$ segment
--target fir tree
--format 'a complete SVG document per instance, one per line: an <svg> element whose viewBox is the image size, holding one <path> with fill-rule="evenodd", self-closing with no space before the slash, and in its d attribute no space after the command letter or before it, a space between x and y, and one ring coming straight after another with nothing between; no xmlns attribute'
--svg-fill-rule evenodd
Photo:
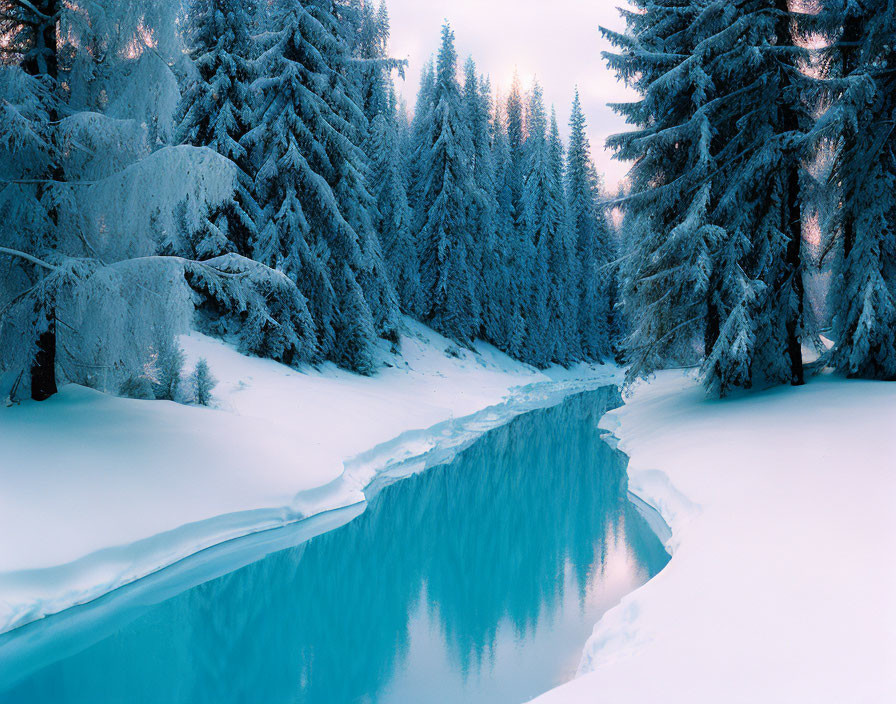
<svg viewBox="0 0 896 704"><path fill-rule="evenodd" d="M523 193L526 165L524 146L526 139L526 130L523 97L518 76L515 72L506 103L506 128L509 159L505 171L505 181L508 191L509 215L512 226L508 248L512 308L508 313L511 317L512 332L507 350L513 357L524 358L529 354L529 319L532 315L530 308L532 285L531 277L534 264L534 254L531 241L527 236L523 202Z"/></svg>
<svg viewBox="0 0 896 704"><path fill-rule="evenodd" d="M826 58L830 79L820 88L836 101L816 126L817 137L835 141L837 149L830 182L840 195L840 204L828 229L840 235L828 248L839 255L835 267L836 276L830 294L835 345L831 363L847 375L886 379L896 378L896 200L896 163L893 122L896 117L896 52L892 39L896 33L896 7L891 0L861 3L827 0L817 20L831 41Z"/></svg>
<svg viewBox="0 0 896 704"><path fill-rule="evenodd" d="M522 196L523 228L521 240L521 260L530 263L524 270L529 273L525 294L527 300L525 360L543 368L562 355L562 342L556 319L563 315L551 309L554 305L564 305L555 294L554 275L552 264L554 240L559 238L564 222L557 198L559 183L554 183L551 148L541 86L535 82L530 98L526 120L528 129L525 143L526 167Z"/></svg>
<svg viewBox="0 0 896 704"><path fill-rule="evenodd" d="M550 297L557 303L551 307L552 325L557 331L558 341L553 361L567 365L582 358L582 349L578 326L578 293L580 286L580 272L575 243L571 229L564 182L565 178L564 151L555 111L552 107L549 141L548 209L553 224L547 246L550 276Z"/></svg>
<svg viewBox="0 0 896 704"><path fill-rule="evenodd" d="M199 358L190 379L193 389L193 396L196 403L205 406L211 405L212 391L217 384L217 381L211 373L206 358Z"/></svg>
<svg viewBox="0 0 896 704"><path fill-rule="evenodd" d="M697 112L708 99L709 77L701 69L697 58L694 72L686 64L697 40L690 29L700 12L692 2L681 0L669 3L645 0L636 4L640 11L624 13L628 29L624 35L601 29L621 53L603 55L619 77L642 95L639 101L612 106L638 130L611 137L608 142L619 158L635 162L629 174L630 191L624 200L622 284L622 310L629 332L624 344L629 380L646 376L664 365L690 359L695 346L703 342L714 260L713 255L719 233L707 215L711 183L701 183L714 168L710 152L711 131L707 116Z"/></svg>
<svg viewBox="0 0 896 704"><path fill-rule="evenodd" d="M803 382L800 340L802 320L802 272L799 168L805 152L805 109L799 93L812 82L796 68L807 52L796 45L794 32L801 18L782 0L735 4L714 0L699 4L644 1L639 12L626 14L629 30L625 36L606 33L624 52L607 57L613 67L645 96L640 102L618 107L641 130L612 139L621 157L637 161L632 173L633 192L627 199L626 235L633 241L625 256L624 291L631 332L628 345L632 358L631 377L647 373L701 345L708 356L702 372L708 389L723 393L734 387Z"/></svg>
<svg viewBox="0 0 896 704"><path fill-rule="evenodd" d="M404 63L387 58L387 49L390 32L390 25L387 7L384 0L376 8L371 0L350 0L341 6L341 13L353 55L356 59L352 65L352 78L357 84L360 98L359 104L368 122L372 122L376 116L392 109L390 100L391 80L390 74L393 69L403 69Z"/></svg>
<svg viewBox="0 0 896 704"><path fill-rule="evenodd" d="M424 194L426 186L426 160L428 156L428 140L433 118L434 103L433 98L435 87L435 68L430 60L422 68L419 90L417 94L413 118L410 127L410 133L406 148L406 161L408 165L408 197L414 220L414 229L416 233L422 229L427 215L424 209Z"/></svg>
<svg viewBox="0 0 896 704"><path fill-rule="evenodd" d="M362 136L358 121L363 119L345 74L349 56L340 35L341 28L328 3L312 2L290 5L277 13L271 45L259 56L259 78L254 85L259 98L257 125L247 136L257 158L256 196L262 209L262 224L254 247L255 259L282 269L300 285L317 328L319 353L357 371L370 374L375 333L394 330L394 298L371 223L372 198L366 187L364 157L357 140ZM356 318L351 320L345 310L350 307Z"/></svg>
<svg viewBox="0 0 896 704"><path fill-rule="evenodd" d="M437 331L463 344L470 345L479 327L480 310L476 295L476 283L470 268L472 241L466 219L471 188L469 132L464 124L460 89L456 75L456 56L453 33L447 23L442 29L442 42L437 61L432 97L432 118L424 145L422 211L427 216L420 234L421 248L421 281L427 319Z"/></svg>
<svg viewBox="0 0 896 704"><path fill-rule="evenodd" d="M578 314L577 327L583 357L590 360L608 359L612 354L612 342L614 294L614 277L611 265L614 260L608 224L598 205L600 184L597 180L591 159L585 119L578 92L576 90L570 118L570 140L567 154L566 187L571 235L576 251L578 274L574 289L578 293L577 310Z"/></svg>
<svg viewBox="0 0 896 704"><path fill-rule="evenodd" d="M494 264L486 269L488 295L484 303L484 327L487 339L500 349L515 357L521 355L525 334L525 324L521 310L522 300L519 286L522 275L515 267L518 239L513 213L514 173L509 137L499 101L493 123L493 153L495 169L496 194L496 210L494 224L493 254Z"/></svg>
<svg viewBox="0 0 896 704"><path fill-rule="evenodd" d="M154 347L151 362L151 371L150 375L152 379L155 398L161 400L177 401L185 357L183 350L178 343L167 336L162 336Z"/></svg>
<svg viewBox="0 0 896 704"><path fill-rule="evenodd" d="M370 182L377 201L377 217L376 228L379 236L402 309L410 315L419 314L421 307L421 297L416 243L414 235L412 212L408 203L405 159L397 116L393 109L375 116L371 126L367 149L371 157L371 171Z"/></svg>
<svg viewBox="0 0 896 704"><path fill-rule="evenodd" d="M245 256L250 254L249 243L257 239L255 222L258 207L252 195L251 168L247 149L241 142L253 125L253 111L250 99L251 71L249 25L246 3L235 0L192 0L188 13L189 29L188 38L189 50L199 75L185 92L178 109L178 124L175 136L175 142L208 147L233 161L240 169L236 188L232 202L208 215L199 232L191 233L177 253L194 258L210 258L233 250Z"/></svg>
<svg viewBox="0 0 896 704"><path fill-rule="evenodd" d="M352 0L348 3L321 3L315 14L337 39L337 52L334 62L335 76L342 79L330 85L333 95L329 97L337 112L345 121L345 137L351 142L351 148L331 159L337 179L334 189L340 208L357 235L361 253L361 267L356 278L373 317L376 334L398 344L398 301L375 227L377 218L376 199L369 185L369 156L363 149L367 140L370 120L381 112L390 110L390 70L403 67L404 62L386 58L386 46L389 34L388 16L374 11L372 4L364 0Z"/></svg>
<svg viewBox="0 0 896 704"><path fill-rule="evenodd" d="M763 0L734 8L718 0L703 15L716 18L718 27L710 40L712 53L718 52L710 67L719 80L717 103L724 143L717 160L726 173L717 208L719 223L731 238L751 243L740 268L754 281L753 292L758 299L753 316L753 346L748 387L786 383L803 383L801 336L803 324L802 197L800 182L801 161L805 158L808 115L801 95L813 87L813 80L797 69L808 53L797 45L802 17L791 11L786 0ZM720 280L721 324L726 325L725 314L738 308L739 300L727 301L729 291L739 297L740 280ZM724 389L726 368L703 369L709 385L714 386L713 375L721 375ZM736 245L726 247L727 253L745 249ZM746 332L733 339L745 339Z"/></svg>
<svg viewBox="0 0 896 704"><path fill-rule="evenodd" d="M495 257L493 253L496 249L495 236L495 176L491 143L490 108L490 96L486 82L477 76L475 63L470 57L465 64L464 71L463 104L463 120L469 132L470 153L468 158L472 177L471 195L467 219L472 248L468 255L468 264L472 271L476 286L475 295L482 307L482 325L486 326L490 316L494 316L496 311L489 311L491 291L486 281L494 278Z"/></svg>
<svg viewBox="0 0 896 704"><path fill-rule="evenodd" d="M8 107L7 116L0 125L0 165L7 178L37 182L32 186L6 184L0 193L0 243L39 257L51 255L60 245L60 219L55 185L62 177L59 152L52 127L60 117L57 93L60 57L57 29L61 0L41 0L29 4L7 2L0 5L0 36L4 36L4 60L12 65L1 66L4 101ZM3 369L20 362L27 365L31 398L41 401L56 393L56 292L44 282L46 271L31 261L6 256L4 262L0 302L14 301L19 292L28 288L36 292L29 314L19 330L13 327L9 343L25 350L22 360L0 359Z"/></svg>

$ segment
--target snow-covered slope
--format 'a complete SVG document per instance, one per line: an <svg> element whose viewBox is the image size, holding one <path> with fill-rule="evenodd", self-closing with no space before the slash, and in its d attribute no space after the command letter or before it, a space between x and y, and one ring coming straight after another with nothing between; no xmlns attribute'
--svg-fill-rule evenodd
<svg viewBox="0 0 896 704"><path fill-rule="evenodd" d="M189 369L199 356L206 357L219 384L215 391L217 409L117 398L76 386L66 387L50 401L0 408L0 632L89 600L202 549L234 537L276 526L364 499L361 491L378 472L404 461L404 472L441 460L479 434L526 410L555 403L567 394L616 380L615 369L603 367L538 372L482 345L478 354L455 350L456 357L444 352L454 346L427 328L408 320L401 356L382 354L389 366L374 378L358 377L330 366L301 373L270 361L242 356L224 343L196 334L183 338Z"/></svg>
<svg viewBox="0 0 896 704"><path fill-rule="evenodd" d="M822 378L798 389L785 388L721 402L707 402L693 383L674 372L640 387L626 406L605 416L601 424L619 439L619 447L632 457L629 470L631 490L659 509L672 529L673 559L657 577L629 596L598 622L581 662L579 678L536 699L539 704L680 702L689 704L830 702L881 703L894 701L896 685L896 384Z"/></svg>

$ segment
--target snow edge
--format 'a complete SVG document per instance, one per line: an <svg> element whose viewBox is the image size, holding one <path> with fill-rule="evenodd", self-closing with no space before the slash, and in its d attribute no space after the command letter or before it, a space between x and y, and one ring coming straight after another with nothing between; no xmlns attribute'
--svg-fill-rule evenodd
<svg viewBox="0 0 896 704"><path fill-rule="evenodd" d="M604 440L628 457L627 469L629 498L643 515L644 510L655 512L655 517L647 523L673 559L680 543L683 526L701 511L700 507L675 487L667 473L658 468L641 467L633 461L633 456L624 427L624 419L629 409L625 405L605 413L597 425L604 433ZM618 604L603 614L594 627L591 635L586 642L574 679L595 671L602 665L625 657L638 649L640 628L636 627L640 612L638 601L644 589L653 583L653 579L623 597Z"/></svg>
<svg viewBox="0 0 896 704"><path fill-rule="evenodd" d="M570 380L536 382L511 388L504 400L468 415L443 421L424 429L408 430L395 437L345 461L339 477L326 484L296 493L289 505L255 508L221 515L187 524L137 541L100 550L68 563L51 567L0 574L4 587L13 587L16 592L28 591L29 585L57 584L54 598L35 598L26 602L12 603L7 600L0 604L0 634L5 634L44 618L90 602L179 563L201 552L230 541L295 524L328 512L365 502L365 491L381 477L395 478L409 475L446 463L485 433L509 422L523 413L557 405L569 396L618 384L617 373Z"/></svg>

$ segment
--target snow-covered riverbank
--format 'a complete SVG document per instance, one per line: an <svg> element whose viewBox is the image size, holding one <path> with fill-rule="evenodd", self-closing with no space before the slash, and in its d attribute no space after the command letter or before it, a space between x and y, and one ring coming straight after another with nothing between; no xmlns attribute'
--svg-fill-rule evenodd
<svg viewBox="0 0 896 704"><path fill-rule="evenodd" d="M630 489L660 510L672 530L673 559L660 574L602 617L586 647L578 678L535 700L541 704L678 702L701 703L889 702L896 691L896 479L896 384L820 378L798 389L783 388L720 402L706 402L697 386L678 373L663 373L650 384L640 386L626 406L605 416L601 426L613 432L630 458Z"/></svg>
<svg viewBox="0 0 896 704"><path fill-rule="evenodd" d="M445 353L453 345L409 319L400 357L382 352L389 366L373 379L355 376L331 367L301 373L270 361L244 357L220 342L195 334L183 340L190 362L205 356L220 383L216 389L217 410L118 398L70 385L49 401L0 409L0 536L0 632L89 600L224 540L280 525L363 499L362 491L377 472L421 455L427 464L441 461L483 432L527 410L554 404L569 394L617 381L617 370L605 366L537 371L483 345L477 354L459 350L456 357Z"/></svg>

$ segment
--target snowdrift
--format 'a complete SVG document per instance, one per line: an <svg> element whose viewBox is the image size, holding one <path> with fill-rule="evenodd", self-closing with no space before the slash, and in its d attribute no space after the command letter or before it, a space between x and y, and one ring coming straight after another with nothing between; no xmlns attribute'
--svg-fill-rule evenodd
<svg viewBox="0 0 896 704"><path fill-rule="evenodd" d="M363 490L377 475L410 473L445 461L484 432L525 411L557 403L568 395L618 381L616 368L583 366L539 372L483 345L476 352L460 351L426 327L407 319L401 355L382 354L387 367L375 378L358 377L329 365L302 373L268 360L245 357L222 342L195 333L182 339L190 366L204 356L217 380L215 409L119 398L71 385L49 401L0 409L0 533L8 537L0 545L0 633L93 599L224 541L287 524L364 501Z"/></svg>
<svg viewBox="0 0 896 704"><path fill-rule="evenodd" d="M540 704L684 702L690 704L828 702L888 703L896 690L896 533L892 519L896 499L896 384L822 377L801 388L783 388L722 401L706 401L696 383L672 371L638 387L626 405L604 416L600 426L614 434L620 449L629 455L630 490L658 509L672 531L667 543L673 557L664 570L602 617L586 647L576 679L534 700Z"/></svg>

